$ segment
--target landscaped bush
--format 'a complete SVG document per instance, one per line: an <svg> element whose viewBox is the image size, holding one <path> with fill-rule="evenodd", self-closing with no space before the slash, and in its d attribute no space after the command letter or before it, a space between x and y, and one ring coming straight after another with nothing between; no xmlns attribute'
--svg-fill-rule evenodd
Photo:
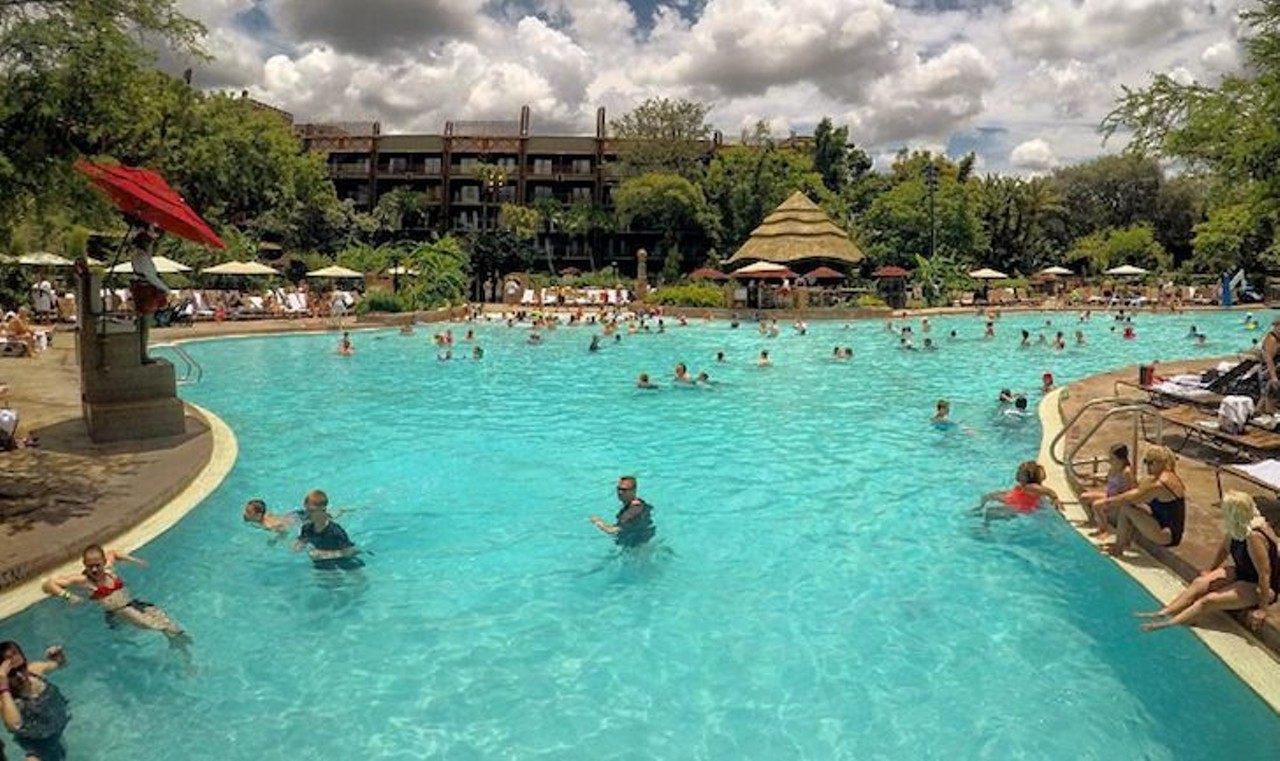
<svg viewBox="0 0 1280 761"><path fill-rule="evenodd" d="M357 314L365 314L371 312L398 313L404 311L405 307L404 301L399 295L382 289L372 289L366 293L362 301L357 304Z"/></svg>
<svg viewBox="0 0 1280 761"><path fill-rule="evenodd" d="M861 294L856 298L855 305L860 308L868 308L887 307L886 302L879 296L872 294Z"/></svg>
<svg viewBox="0 0 1280 761"><path fill-rule="evenodd" d="M722 307L726 306L724 289L720 286L703 284L691 284L685 285L665 286L647 295L646 301L651 304L696 307Z"/></svg>

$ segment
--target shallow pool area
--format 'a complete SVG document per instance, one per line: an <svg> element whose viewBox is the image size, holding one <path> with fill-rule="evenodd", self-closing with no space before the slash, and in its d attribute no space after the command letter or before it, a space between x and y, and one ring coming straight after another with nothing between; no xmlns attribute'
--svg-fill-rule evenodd
<svg viewBox="0 0 1280 761"><path fill-rule="evenodd" d="M337 357L335 333L187 343L206 374L182 395L221 416L239 437L240 461L220 489L181 523L139 552L152 567L119 569L135 595L163 605L196 639L190 664L150 633L108 629L98 609L47 601L0 625L0 639L19 639L30 652L54 641L65 645L72 664L53 678L73 702L66 743L75 761L342 758L393 759L921 759L1200 759L1280 757L1280 719L1185 629L1143 635L1131 614L1154 601L1051 512L986 524L971 512L981 494L1008 486L1018 462L1038 452L1040 424L996 414L999 388L1025 391L1034 409L1044 371L1064 382L1126 364L1228 354L1260 338L1273 313L1251 332L1240 312L1137 316L1134 341L1106 314L1005 314L990 341L974 315L930 318L937 351L903 351L882 322L813 323L803 336L784 323L777 339L721 320L608 339L599 353L586 351L594 326L562 327L529 346L527 328L454 324L457 360L438 361L429 325L406 337L393 330L352 332L356 356ZM295 509L313 487L352 510L337 519L369 554L359 571L323 571L240 519L244 501L261 496L273 512ZM615 514L614 483L624 473L638 476L640 494L655 506L657 540L641 552L621 553L587 518ZM677 388L669 379L676 362L711 374L711 388ZM1066 333L1067 349L1018 345L1023 330ZM938 398L950 399L958 430L936 430L928 421ZM470 327L487 354L474 362L463 336ZM638 373L649 372L659 390L634 389ZM1203 347L1185 337L1192 323L1210 336ZM853 361L832 361L835 346L853 347ZM755 366L760 350L769 350L773 367Z"/></svg>

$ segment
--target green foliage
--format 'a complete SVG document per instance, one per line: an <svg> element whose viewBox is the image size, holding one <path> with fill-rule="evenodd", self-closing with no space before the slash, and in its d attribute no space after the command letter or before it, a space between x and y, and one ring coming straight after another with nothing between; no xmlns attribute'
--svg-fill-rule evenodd
<svg viewBox="0 0 1280 761"><path fill-rule="evenodd" d="M722 286L696 283L694 284L664 286L649 294L646 301L651 304L714 308L726 306L725 292Z"/></svg>
<svg viewBox="0 0 1280 761"><path fill-rule="evenodd" d="M677 174L649 173L625 180L619 187L614 196L616 211L621 226L625 228L637 223L650 229L661 230L666 250L677 247L682 230L706 224L707 206L701 188L684 177Z"/></svg>
<svg viewBox="0 0 1280 761"><path fill-rule="evenodd" d="M932 162L938 169L938 187L934 194L937 252L946 254L966 266L984 255L988 247L988 241L979 216L974 183L961 183L957 180L958 166L946 159L925 153L909 154L902 152L892 168L893 186L875 199L859 223L861 239L866 245L868 255L878 263L910 266L916 255L927 255L930 250L930 225L929 192L925 178L925 169Z"/></svg>
<svg viewBox="0 0 1280 761"><path fill-rule="evenodd" d="M859 308L879 308L888 306L884 299L877 295L871 294L859 294L855 300L855 306Z"/></svg>
<svg viewBox="0 0 1280 761"><path fill-rule="evenodd" d="M393 240L409 229L418 229L426 226L428 203L425 193L407 188L397 188L380 195L372 215L377 225L377 231L384 240Z"/></svg>
<svg viewBox="0 0 1280 761"><path fill-rule="evenodd" d="M939 253L931 259L920 255L915 256L915 269L912 277L923 284L923 292L928 306L935 306L948 303L950 292L965 288L971 282L966 273L966 268L951 255L947 253Z"/></svg>
<svg viewBox="0 0 1280 761"><path fill-rule="evenodd" d="M536 238L541 222L540 214L536 209L511 203L503 203L499 211L498 220L498 225L501 229L509 231L520 241L530 241Z"/></svg>
<svg viewBox="0 0 1280 761"><path fill-rule="evenodd" d="M418 245L404 252L402 265L416 270L419 274L411 280L407 288L402 285L402 298L407 306L414 309L428 309L466 302L469 277L470 259L461 242L452 236L445 236L434 242Z"/></svg>
<svg viewBox="0 0 1280 761"><path fill-rule="evenodd" d="M836 198L824 188L822 176L815 171L813 161L803 153L766 144L760 147L734 146L719 151L711 163L702 185L711 209L716 217L715 237L725 250L736 250L771 211L796 190L800 190L820 204L832 204Z"/></svg>
<svg viewBox="0 0 1280 761"><path fill-rule="evenodd" d="M836 195L843 193L852 183L856 182L872 169L872 160L866 152L849 142L849 131L847 126L834 127L830 118L824 116L815 129L813 159L814 168L819 173L826 188Z"/></svg>
<svg viewBox="0 0 1280 761"><path fill-rule="evenodd" d="M1051 242L1051 229L1061 223L1064 208L1056 184L1045 178L1024 178L989 175L974 182L979 216L989 243L989 259L1000 264L1002 268L1031 272L1055 263L1055 250Z"/></svg>
<svg viewBox="0 0 1280 761"><path fill-rule="evenodd" d="M1259 261L1258 255L1265 247L1267 232L1260 224L1260 218L1250 201L1245 201L1219 206L1210 212L1207 219L1195 226L1194 255L1191 264L1194 269L1201 272L1222 273L1241 267L1249 269L1265 268L1265 262Z"/></svg>
<svg viewBox="0 0 1280 761"><path fill-rule="evenodd" d="M357 314L366 314L371 312L398 313L405 311L405 300L399 295L383 289L375 288L366 292L363 298L357 305Z"/></svg>
<svg viewBox="0 0 1280 761"><path fill-rule="evenodd" d="M620 118L611 122L612 137L617 143L620 164L627 175L651 173L676 174L692 180L701 176L711 130L706 118L710 110L708 105L682 99L650 98Z"/></svg>
<svg viewBox="0 0 1280 761"><path fill-rule="evenodd" d="M1124 264L1132 264L1152 271L1163 272L1172 268L1172 260L1155 238L1154 232L1149 224L1139 224L1124 228L1113 228L1093 233L1078 240L1067 255L1068 260L1081 264L1085 273L1097 275L1112 267Z"/></svg>

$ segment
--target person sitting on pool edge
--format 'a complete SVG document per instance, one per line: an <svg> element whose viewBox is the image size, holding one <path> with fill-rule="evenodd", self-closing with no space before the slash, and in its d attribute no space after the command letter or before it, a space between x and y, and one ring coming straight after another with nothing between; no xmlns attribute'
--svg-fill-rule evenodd
<svg viewBox="0 0 1280 761"><path fill-rule="evenodd" d="M313 490L307 494L304 503L306 519L293 546L294 551L299 551L308 545L312 547L308 554L319 568L358 568L364 564L355 556L359 551L342 527L334 521L328 513L328 497L322 490Z"/></svg>
<svg viewBox="0 0 1280 761"><path fill-rule="evenodd" d="M283 534L288 532L292 526L296 525L305 513L301 511L276 515L269 513L265 501L261 499L255 498L246 502L243 512L243 521L257 525L263 529Z"/></svg>
<svg viewBox="0 0 1280 761"><path fill-rule="evenodd" d="M1094 502L1095 515L1108 518L1109 514L1102 511L1117 507L1119 512L1115 522L1115 541L1103 547L1103 551L1115 557L1123 556L1137 531L1152 541L1170 547L1179 546L1184 532L1186 512L1186 485L1175 471L1176 459L1174 453L1165 446L1153 446L1146 453L1142 460L1149 473L1132 489Z"/></svg>
<svg viewBox="0 0 1280 761"><path fill-rule="evenodd" d="M607 523L598 516L593 515L588 519L602 532L614 536L616 544L623 547L638 547L648 542L655 535L655 529L652 519L652 506L637 496L637 479L633 476L621 476L615 490L622 507L617 514L613 524Z"/></svg>

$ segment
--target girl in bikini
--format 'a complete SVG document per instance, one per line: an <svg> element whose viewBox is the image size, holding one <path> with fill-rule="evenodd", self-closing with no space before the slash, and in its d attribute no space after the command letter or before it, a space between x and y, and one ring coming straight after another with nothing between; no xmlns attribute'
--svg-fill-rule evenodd
<svg viewBox="0 0 1280 761"><path fill-rule="evenodd" d="M42 587L46 593L63 599L70 605L77 605L83 600L67 588L74 586L89 590L89 597L105 610L110 621L122 621L140 628L160 631L170 638L171 643L181 647L190 642L182 627L157 606L134 598L125 588L123 579L114 572L115 561L120 561L146 567L146 561L115 551L107 551L95 544L87 546L82 555L84 570L81 574L48 579Z"/></svg>

